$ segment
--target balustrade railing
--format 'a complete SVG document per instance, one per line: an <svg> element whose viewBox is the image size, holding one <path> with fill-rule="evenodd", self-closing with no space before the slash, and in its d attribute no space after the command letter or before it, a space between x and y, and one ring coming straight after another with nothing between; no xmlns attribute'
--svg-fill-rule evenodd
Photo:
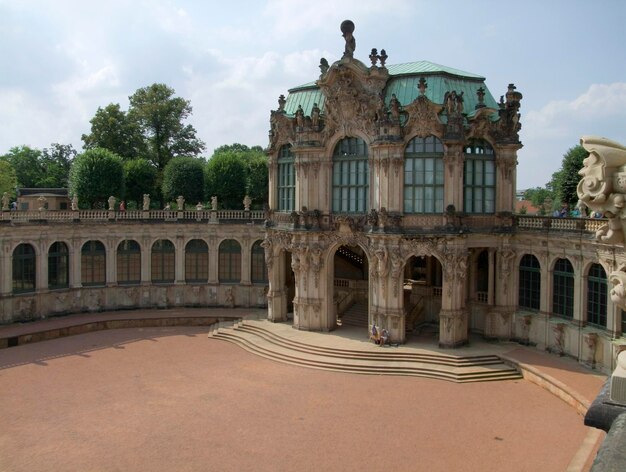
<svg viewBox="0 0 626 472"><path fill-rule="evenodd" d="M203 221L218 222L222 220L261 223L265 218L265 212L258 210L251 211L241 210L187 210L183 211L167 210L136 210L118 211L98 210L58 211L48 210L36 211L29 210L25 211L0 211L0 222L23 223L47 221L61 222L84 221L137 221L141 220L166 221Z"/></svg>

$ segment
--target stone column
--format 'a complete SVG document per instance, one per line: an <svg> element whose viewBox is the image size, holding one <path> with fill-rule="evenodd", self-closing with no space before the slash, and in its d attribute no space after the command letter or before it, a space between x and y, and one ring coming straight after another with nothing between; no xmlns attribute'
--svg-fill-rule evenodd
<svg viewBox="0 0 626 472"><path fill-rule="evenodd" d="M246 237L242 240L241 251L241 276L240 285L251 285L251 254L250 239Z"/></svg>
<svg viewBox="0 0 626 472"><path fill-rule="evenodd" d="M453 205L457 211L463 211L463 185L464 157L462 144L454 143L445 143L443 161L444 159L444 211L448 205Z"/></svg>
<svg viewBox="0 0 626 472"><path fill-rule="evenodd" d="M78 288L82 287L81 259L82 241L78 239L74 239L71 241L70 256L71 265L70 276L70 287L74 288Z"/></svg>
<svg viewBox="0 0 626 472"><path fill-rule="evenodd" d="M270 208L274 209L278 209L278 196L277 191L278 174L278 170L277 157L274 155L269 157L268 182L268 203Z"/></svg>
<svg viewBox="0 0 626 472"><path fill-rule="evenodd" d="M0 254L0 295L9 295L12 291L12 249L9 241L5 241L1 247L2 251Z"/></svg>
<svg viewBox="0 0 626 472"><path fill-rule="evenodd" d="M209 237L208 251L209 249L208 282L210 284L219 284L219 246L217 242L217 238L213 236Z"/></svg>
<svg viewBox="0 0 626 472"><path fill-rule="evenodd" d="M144 238L141 245L141 285L151 285L151 262L152 244L149 238Z"/></svg>
<svg viewBox="0 0 626 472"><path fill-rule="evenodd" d="M515 198L516 180L517 150L521 148L521 144L499 144L496 149L496 212L509 212L513 211Z"/></svg>
<svg viewBox="0 0 626 472"><path fill-rule="evenodd" d="M449 248L447 253L443 255L444 260L443 273L442 300L441 310L439 314L440 323L439 346L446 348L459 347L468 343L468 314L465 303L468 257L466 251L462 248Z"/></svg>
<svg viewBox="0 0 626 472"><path fill-rule="evenodd" d="M510 339L513 334L513 326L514 314L516 309L515 294L515 286L513 282L514 270L515 252L509 248L499 249L495 255L495 262L493 268L495 272L495 287L494 302L491 306L485 324L485 337L506 340ZM494 251L490 249L490 259Z"/></svg>
<svg viewBox="0 0 626 472"><path fill-rule="evenodd" d="M178 235L175 239L174 243L175 255L175 285L185 284L185 243L184 239L182 235Z"/></svg>
<svg viewBox="0 0 626 472"><path fill-rule="evenodd" d="M108 238L106 242L106 254L105 258L106 262L106 286L109 287L117 285L117 254L116 239L112 238Z"/></svg>
<svg viewBox="0 0 626 472"><path fill-rule="evenodd" d="M36 252L36 286L35 288L36 292L47 291L48 289L48 252L47 250L48 242L47 238L39 243Z"/></svg>

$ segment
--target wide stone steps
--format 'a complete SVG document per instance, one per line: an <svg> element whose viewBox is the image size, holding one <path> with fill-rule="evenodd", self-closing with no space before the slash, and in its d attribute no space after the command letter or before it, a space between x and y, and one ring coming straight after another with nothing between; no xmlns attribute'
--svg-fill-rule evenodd
<svg viewBox="0 0 626 472"><path fill-rule="evenodd" d="M264 321L245 320L229 326L222 325L210 331L209 337L234 343L250 352L265 358L289 364L334 371L378 375L398 375L426 377L457 382L470 382L518 379L522 376L516 369L505 364L496 355L455 356L426 352L390 352L388 348L375 347L372 351L316 345L299 341L276 332L277 325Z"/></svg>
<svg viewBox="0 0 626 472"><path fill-rule="evenodd" d="M356 303L354 305L344 312L340 318L342 326L351 326L364 327L368 325L368 306Z"/></svg>

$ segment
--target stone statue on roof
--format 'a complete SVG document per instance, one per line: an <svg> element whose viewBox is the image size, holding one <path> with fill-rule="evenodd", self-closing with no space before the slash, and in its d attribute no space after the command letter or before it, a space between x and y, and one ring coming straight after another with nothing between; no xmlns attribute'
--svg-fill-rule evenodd
<svg viewBox="0 0 626 472"><path fill-rule="evenodd" d="M353 34L355 27L354 23L350 20L344 20L341 24L340 28L343 36L346 42L344 52L342 59L348 58L352 59L356 46L356 42Z"/></svg>

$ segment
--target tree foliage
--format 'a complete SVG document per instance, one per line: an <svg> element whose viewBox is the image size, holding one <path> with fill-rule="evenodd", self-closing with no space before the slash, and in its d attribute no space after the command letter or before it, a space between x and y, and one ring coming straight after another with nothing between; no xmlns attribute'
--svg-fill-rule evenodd
<svg viewBox="0 0 626 472"><path fill-rule="evenodd" d="M77 196L81 207L104 208L109 196L121 197L124 193L124 172L122 160L120 157L108 150L100 148L95 148L78 155L73 161L70 172L70 194Z"/></svg>
<svg viewBox="0 0 626 472"><path fill-rule="evenodd" d="M17 186L24 188L35 188L40 186L39 184L44 174L44 170L42 166L41 161L43 155L41 150L35 149L28 146L18 146L10 149L8 153L0 157L0 160L10 163L15 171L17 179Z"/></svg>
<svg viewBox="0 0 626 472"><path fill-rule="evenodd" d="M0 196L7 192L11 198L15 198L16 192L17 182L17 178L15 170L11 164L8 161L0 160Z"/></svg>
<svg viewBox="0 0 626 472"><path fill-rule="evenodd" d="M162 193L165 201L171 201L182 195L188 203L195 203L204 201L204 162L202 159L190 157L175 157L169 161L164 170L163 174Z"/></svg>
<svg viewBox="0 0 626 472"><path fill-rule="evenodd" d="M544 203L547 198L554 200L554 193L550 190L546 188L539 187L535 187L525 191L524 196L525 199L530 201L534 206L538 208L542 207Z"/></svg>
<svg viewBox="0 0 626 472"><path fill-rule="evenodd" d="M83 140L85 149L104 148L120 156L124 159L133 159L141 156L145 147L143 138L138 124L130 118L128 114L121 109L119 104L115 104L111 103L104 108L99 107L94 117L90 120L91 126L91 133L87 135L83 134L81 138Z"/></svg>
<svg viewBox="0 0 626 472"><path fill-rule="evenodd" d="M144 141L145 149L144 157L150 160L161 171L173 157L184 156L198 156L205 148L204 143L196 137L196 131L191 125L183 123L193 111L190 102L182 98L174 96L175 91L166 84L155 84L139 89L129 97L130 107L128 114L129 119L138 126Z"/></svg>
<svg viewBox="0 0 626 472"><path fill-rule="evenodd" d="M35 149L28 146L20 146L11 148L7 154L0 156L0 160L10 163L15 171L17 179L17 186L24 188L66 188L71 162L77 153L71 145L65 145L53 142L50 147L43 150Z"/></svg>
<svg viewBox="0 0 626 472"><path fill-rule="evenodd" d="M247 183L246 187L247 193L251 198L253 208L260 209L269 201L269 192L268 181L269 177L268 172L268 161L267 157L263 152L253 151L254 152L258 152L258 154L250 156L247 162Z"/></svg>
<svg viewBox="0 0 626 472"><path fill-rule="evenodd" d="M138 205L142 202L144 194L149 194L153 196L156 189L157 169L152 163L144 159L129 160L124 162L125 190L125 198L136 203Z"/></svg>
<svg viewBox="0 0 626 472"><path fill-rule="evenodd" d="M213 155L206 165L206 194L209 199L214 195L218 197L218 201L223 208L235 209L241 207L246 193L246 185L247 173L244 159L240 153L229 151L224 151Z"/></svg>
<svg viewBox="0 0 626 472"><path fill-rule="evenodd" d="M577 203L578 198L576 189L581 177L578 173L583 166L583 161L588 155L587 151L582 146L578 145L569 149L563 156L561 168L553 174L549 185L553 189L558 200L573 206Z"/></svg>

